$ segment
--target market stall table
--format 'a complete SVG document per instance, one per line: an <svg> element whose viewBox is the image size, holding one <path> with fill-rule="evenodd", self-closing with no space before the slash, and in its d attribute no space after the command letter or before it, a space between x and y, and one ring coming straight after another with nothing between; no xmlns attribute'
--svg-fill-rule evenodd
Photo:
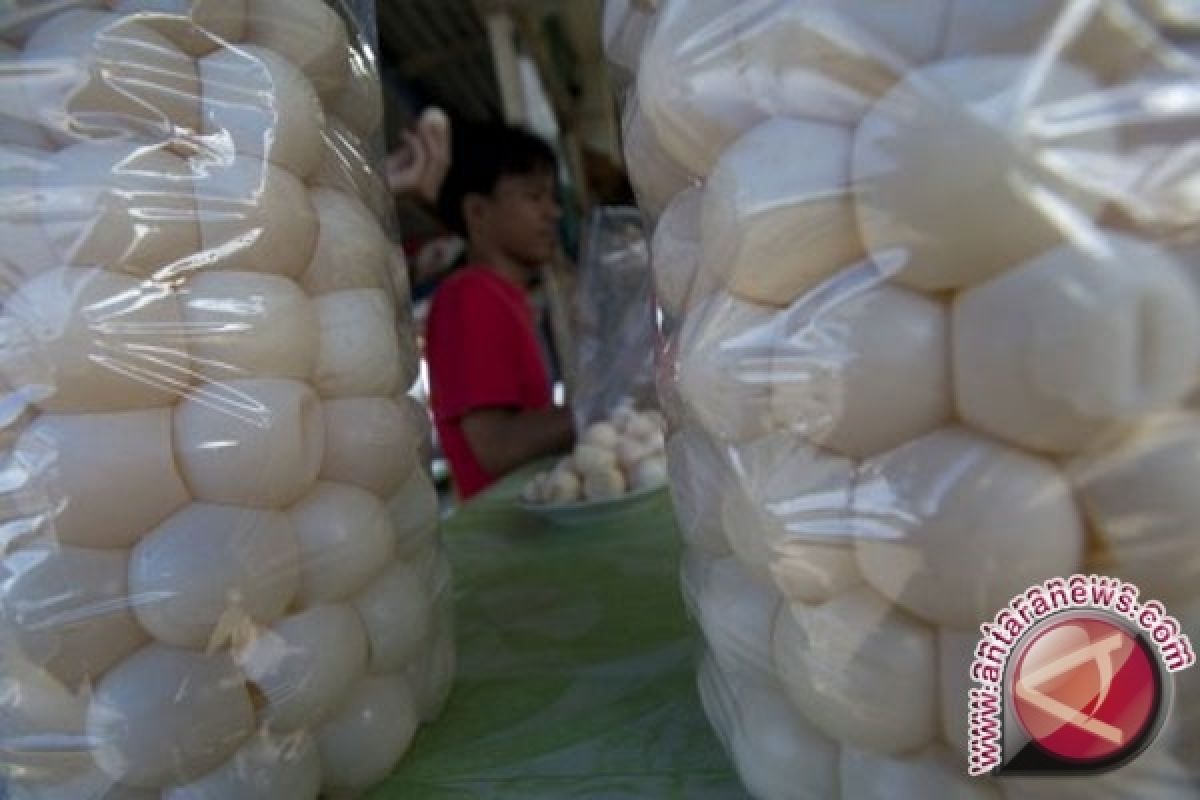
<svg viewBox="0 0 1200 800"><path fill-rule="evenodd" d="M700 649L682 604L678 578L679 540L667 492L650 504L586 527L556 527L516 508L517 495L534 470L513 476L458 510L443 526L455 573L459 675L444 717L421 733L413 749L394 775L369 796L374 800L436 798L741 798L745 795L703 715L695 686L695 660Z"/></svg>

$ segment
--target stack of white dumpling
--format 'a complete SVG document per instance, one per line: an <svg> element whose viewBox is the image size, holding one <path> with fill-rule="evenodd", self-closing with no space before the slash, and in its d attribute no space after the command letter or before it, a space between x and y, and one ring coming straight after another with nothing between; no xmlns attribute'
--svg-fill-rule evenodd
<svg viewBox="0 0 1200 800"><path fill-rule="evenodd" d="M1200 266L1184 247L1200 223L1186 150L1200 126L1195 110L1149 102L1132 112L1129 98L1162 98L1194 84L1199 66L1165 44L1149 21L1124 2L1102 2L1068 15L1057 0L911 0L901 3L846 3L839 0L664 0L643 46L635 99L627 110L626 150L641 203L656 220L653 253L660 303L679 325L667 349L663 403L673 418L666 454L686 546L685 591L710 647L699 680L706 708L751 792L761 798L1200 796L1184 767L1200 763L1200 690L1191 675L1183 678L1171 731L1133 766L1098 781L994 784L966 777L968 670L979 626L1035 582L1083 571L1119 575L1165 603L1195 639L1200 629L1200 419L1194 403L1200 376Z"/></svg>
<svg viewBox="0 0 1200 800"><path fill-rule="evenodd" d="M625 405L613 411L608 419L593 423L584 430L571 456L563 459L551 471L540 473L524 487L522 500L533 505L560 506L583 502L596 502L618 499L628 494L660 488L666 484L667 472L665 450L666 418L658 411L638 411Z"/></svg>
<svg viewBox="0 0 1200 800"><path fill-rule="evenodd" d="M341 16L319 0L113 0L109 2L10 2L0 14L0 375L4 390L0 566L0 783L17 799L291 800L357 794L386 777L409 748L419 724L441 712L454 672L449 566L439 543L437 497L426 470L430 432L426 412L406 395L418 371L404 268L381 228L390 203L365 149L382 122L381 91L370 51L354 40Z"/></svg>

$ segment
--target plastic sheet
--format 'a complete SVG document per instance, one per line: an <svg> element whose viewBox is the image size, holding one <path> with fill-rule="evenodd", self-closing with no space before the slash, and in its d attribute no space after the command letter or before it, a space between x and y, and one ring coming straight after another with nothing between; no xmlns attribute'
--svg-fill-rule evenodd
<svg viewBox="0 0 1200 800"><path fill-rule="evenodd" d="M652 252L660 304L679 320L659 367L660 394L674 429L667 452L685 542L684 588L710 649L699 675L705 707L750 792L761 798L964 797L1199 797L1195 671L1180 675L1175 709L1153 751L1106 777L1053 783L966 778L967 675L978 627L1023 590L1050 577L1093 572L1133 580L1145 596L1161 598L1195 642L1199 539L1195 522L1196 400L1200 374L1200 208L1196 195L1198 114L1194 16L1185 3L921 0L885 4L800 0L665 0L644 37L633 100L625 107L627 159L643 210L656 222Z"/></svg>
<svg viewBox="0 0 1200 800"><path fill-rule="evenodd" d="M367 6L304 0L139 0L19 2L0 6L0 382L3 388L0 478L0 794L20 800L313 798L356 795L385 777L444 703L454 669L449 566L440 546L436 497L422 464L430 435L428 416L406 395L418 372L405 265L388 238L392 204L378 172L383 106Z"/></svg>

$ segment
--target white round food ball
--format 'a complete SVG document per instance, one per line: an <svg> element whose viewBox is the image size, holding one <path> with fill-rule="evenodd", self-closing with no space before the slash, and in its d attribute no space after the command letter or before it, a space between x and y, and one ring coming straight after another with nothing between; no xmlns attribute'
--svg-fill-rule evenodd
<svg viewBox="0 0 1200 800"><path fill-rule="evenodd" d="M321 0L247 0L247 17L246 40L273 50L295 64L311 82L321 97L330 96L342 89L349 75L346 53L349 48L346 26L335 10Z"/></svg>
<svg viewBox="0 0 1200 800"><path fill-rule="evenodd" d="M716 290L719 282L711 272L700 271L702 230L701 223L706 191L700 187L690 187L678 193L662 213L654 229L651 245L656 296L660 306L672 317L679 318L696 303Z"/></svg>
<svg viewBox="0 0 1200 800"><path fill-rule="evenodd" d="M577 502L582 496L583 486L579 475L570 470L556 470L550 474L544 487L545 502L552 505L564 505Z"/></svg>
<svg viewBox="0 0 1200 800"><path fill-rule="evenodd" d="M315 298L321 333L319 352L313 383L323 397L367 396L389 397L411 382L416 373L415 353L399 341L394 307L386 292L374 289L338 291Z"/></svg>
<svg viewBox="0 0 1200 800"><path fill-rule="evenodd" d="M598 422L589 426L580 438L581 442L595 447L607 449L615 449L620 439L620 435L614 425L609 422Z"/></svg>
<svg viewBox="0 0 1200 800"><path fill-rule="evenodd" d="M668 478L667 464L665 457L660 455L646 458L635 466L629 479L631 487L636 490L645 490L663 487L667 484Z"/></svg>
<svg viewBox="0 0 1200 800"><path fill-rule="evenodd" d="M133 17L79 8L54 16L37 28L26 43L23 54L24 65L37 79L24 82L28 104L53 138L63 144L80 139L121 138L133 135L162 142L178 134L190 135L199 131L200 90L195 61L170 41Z"/></svg>
<svg viewBox="0 0 1200 800"><path fill-rule="evenodd" d="M0 119L0 159L0 227L0 240L5 244L0 250L0 306L28 279L58 265L58 257L51 246L41 218L40 174L53 168L50 152L39 148L6 144L19 139L6 131L4 120ZM7 102L0 91L0 103Z"/></svg>
<svg viewBox="0 0 1200 800"><path fill-rule="evenodd" d="M41 410L49 412L120 411L168 406L178 393L188 390L191 363L180 335L183 327L177 298L166 288L100 269L62 268L46 271L24 284L5 304L0 320L0 335L8 345L0 350L0 376L9 386L21 387Z"/></svg>
<svg viewBox="0 0 1200 800"><path fill-rule="evenodd" d="M653 456L660 451L649 444L639 439L622 437L618 442L613 452L616 457L617 464L624 473L632 479L632 473L641 462Z"/></svg>
<svg viewBox="0 0 1200 800"><path fill-rule="evenodd" d="M942 737L962 759L969 757L969 693L974 684L970 672L976 648L982 637L977 629L960 631L939 627L938 638L940 701Z"/></svg>
<svg viewBox="0 0 1200 800"><path fill-rule="evenodd" d="M577 446L572 457L572 465L574 469L582 474L605 470L616 469L618 462L615 450L606 446L599 446L585 442Z"/></svg>
<svg viewBox="0 0 1200 800"><path fill-rule="evenodd" d="M73 693L50 674L29 661L16 643L4 636L4 651L0 656L0 726L6 740L15 743L45 741L44 737L84 737L89 697L83 692ZM7 746L4 769L7 778L18 786L25 785L32 787L50 782L57 782L90 769L93 764L90 754L84 746L64 748L60 751L47 748Z"/></svg>
<svg viewBox="0 0 1200 800"><path fill-rule="evenodd" d="M679 193L692 186L694 178L688 171L674 161L663 149L651 125L642 110L640 102L631 97L622 120L623 151L627 172L640 206L650 219L656 219Z"/></svg>
<svg viewBox="0 0 1200 800"><path fill-rule="evenodd" d="M395 554L396 541L386 507L374 494L354 486L321 481L288 512L300 548L300 582L295 601L302 607L343 600L358 592L383 571Z"/></svg>
<svg viewBox="0 0 1200 800"><path fill-rule="evenodd" d="M105 414L63 415L43 414L31 423L21 434L12 452L15 463L23 467L31 482L52 498L63 498L52 518L53 532L58 543L101 549L128 547L189 501L187 491L177 471L172 446L171 412L166 408Z"/></svg>
<svg viewBox="0 0 1200 800"><path fill-rule="evenodd" d="M973 629L1030 586L1052 577L1074 574L1082 565L1085 535L1066 479L1052 464L958 428L947 428L918 439L865 465L855 495L855 512L868 517L876 528L862 532L857 543L858 564L865 578L886 597L932 623L962 629Z"/></svg>
<svg viewBox="0 0 1200 800"><path fill-rule="evenodd" d="M778 687L748 683L735 688L738 722L733 727L730 745L735 767L752 796L763 798L800 798L835 797L838 793L838 746L823 735L798 713Z"/></svg>
<svg viewBox="0 0 1200 800"><path fill-rule="evenodd" d="M271 730L288 733L315 726L328 719L348 696L351 687L363 676L367 661L367 637L357 614L348 605L325 605L311 608L280 620L267 629L257 631L234 652L234 659L249 681L267 700L261 716Z"/></svg>
<svg viewBox="0 0 1200 800"><path fill-rule="evenodd" d="M825 602L862 581L855 559L854 538L860 524L854 513L854 492L857 468L853 462L817 451L794 437L767 437L736 448L731 454L737 478L726 483L724 514L726 536L741 559L762 575L768 575L790 601L811 604Z"/></svg>
<svg viewBox="0 0 1200 800"><path fill-rule="evenodd" d="M295 534L284 513L195 503L168 519L134 548L129 564L129 587L138 621L155 637L166 644L199 649L223 644L230 628L247 620L266 624L280 617L295 597L298 583L300 555Z"/></svg>
<svg viewBox="0 0 1200 800"><path fill-rule="evenodd" d="M758 126L734 142L719 158L706 185L702 222L701 267L736 296L766 306L786 306L839 271L866 258L858 229L849 177L852 132L841 125L776 117Z"/></svg>
<svg viewBox="0 0 1200 800"><path fill-rule="evenodd" d="M226 47L241 40L245 29L246 0L110 0L111 8L120 13L136 13L138 21L157 31L193 56L202 56L219 47Z"/></svg>
<svg viewBox="0 0 1200 800"><path fill-rule="evenodd" d="M103 9L106 5L105 0L8 0L0 11L0 40L19 47L28 36L47 20L64 12L75 9Z"/></svg>
<svg viewBox="0 0 1200 800"><path fill-rule="evenodd" d="M34 662L68 686L74 687L88 679L95 680L148 640L132 614L127 572L130 554L123 550L93 550L71 547L36 546L11 553L0 564L0 628L9 628L14 635L14 643Z"/></svg>
<svg viewBox="0 0 1200 800"><path fill-rule="evenodd" d="M205 266L215 269L272 273L294 278L300 276L310 263L317 239L318 221L307 191L299 179L289 171L251 155L223 153L193 158L197 211L200 227Z"/></svg>
<svg viewBox="0 0 1200 800"><path fill-rule="evenodd" d="M936 50L940 16L947 0L927 0L906 6L905 14L879 5L847 12L848 7L832 0L801 4L729 4L720 0L669 4L661 11L643 52L639 70L638 95L643 108L666 152L694 174L707 175L723 149L743 132L772 116L803 117L845 123L857 122L871 101L889 88L912 61L930 58ZM706 31L702 47L696 44L697 31Z"/></svg>
<svg viewBox="0 0 1200 800"><path fill-rule="evenodd" d="M38 124L35 111L29 104L23 80L6 79L0 82L0 141L9 146L45 149L51 147L47 134ZM0 40L0 70L7 75L19 75L23 67L20 51ZM4 18L0 16L0 35L3 35Z"/></svg>
<svg viewBox="0 0 1200 800"><path fill-rule="evenodd" d="M699 585L694 587L696 605L701 629L722 671L730 675L745 674L757 680L768 680L774 671L772 659L772 633L781 598L774 586L758 582L735 557L728 557L709 562L699 577Z"/></svg>
<svg viewBox="0 0 1200 800"><path fill-rule="evenodd" d="M771 414L775 425L803 435L814 443L855 459L879 454L944 425L952 416L949 313L945 306L933 299L899 288L879 284L877 277L865 271L847 274L826 293L809 295L783 313L782 331L774 346L771 365Z"/></svg>
<svg viewBox="0 0 1200 800"><path fill-rule="evenodd" d="M1114 448L1072 464L1071 473L1086 514L1100 542L1108 567L1118 576L1138 586L1144 592L1154 596L1193 593L1200 584L1200 494L1195 490L1200 476L1200 415L1180 414L1153 421Z"/></svg>
<svg viewBox="0 0 1200 800"><path fill-rule="evenodd" d="M54 153L49 159L49 168L39 174L39 212L50 243L61 265L87 267L98 266L167 282L189 263L200 246L199 226L196 221L193 182L188 163L160 146L133 145L124 141L82 142Z"/></svg>
<svg viewBox="0 0 1200 800"><path fill-rule="evenodd" d="M701 432L691 428L684 428L670 437L666 447L670 491L679 529L686 545L708 556L719 557L731 554L731 549L723 529L721 515L723 478L724 474L715 443Z"/></svg>
<svg viewBox="0 0 1200 800"><path fill-rule="evenodd" d="M241 675L228 655L208 655L151 644L112 670L97 684L88 713L87 730L95 745L93 755L98 766L115 780L137 788L157 788L198 778L226 761L254 731L254 708Z"/></svg>
<svg viewBox="0 0 1200 800"><path fill-rule="evenodd" d="M933 742L937 735L936 708L936 645L934 632L889 604L867 587L859 587L818 606L782 605L776 619L773 644L775 662L788 696L810 722L836 741L881 753L896 754L917 751Z"/></svg>
<svg viewBox="0 0 1200 800"><path fill-rule="evenodd" d="M359 682L337 714L317 731L316 737L322 763L325 789L366 789L384 779L410 746L417 727L417 715L411 690L402 676L370 676Z"/></svg>
<svg viewBox="0 0 1200 800"><path fill-rule="evenodd" d="M324 421L321 403L307 384L287 379L264 378L237 380L207 386L205 391L184 399L175 409L174 423L176 455L186 482L196 500L264 508L282 508L298 500L310 487L319 473L324 453Z"/></svg>
<svg viewBox="0 0 1200 800"><path fill-rule="evenodd" d="M430 631L432 612L432 600L429 587L413 564L398 560L390 566L352 601L365 625L370 647L369 669L374 675L400 670L406 662L419 654L421 645Z"/></svg>
<svg viewBox="0 0 1200 800"><path fill-rule="evenodd" d="M1046 50L1049 32L1066 19L1068 6L1043 0L1007 0L1003 4L986 0L951 0L952 10L946 19L942 58L998 53L1028 54ZM1077 65L1088 70L1106 82L1116 82L1141 72L1155 62L1163 43L1160 36L1147 21L1124 3L1100 3L1070 23L1071 35L1063 44L1062 51L1055 50L1055 60Z"/></svg>
<svg viewBox="0 0 1200 800"><path fill-rule="evenodd" d="M771 430L771 370L775 345L782 335L783 318L777 311L744 302L720 291L689 312L680 333L677 378L679 393L688 413L710 434L720 439L736 442L754 438Z"/></svg>
<svg viewBox="0 0 1200 800"><path fill-rule="evenodd" d="M1066 455L1089 445L1108 424L1168 409L1183 399L1200 377L1200 300L1183 267L1160 248L1125 237L1111 236L1079 246L1066 246L1047 252L1008 274L958 296L953 317L956 394L964 420L986 432L1031 450Z"/></svg>
<svg viewBox="0 0 1200 800"><path fill-rule="evenodd" d="M1034 77L1032 59L992 57L941 61L910 73L901 84L876 105L860 125L855 140L852 177L856 195L859 224L866 246L881 270L901 284L921 290L956 289L978 284L1063 241L1067 224L1080 225L1096 217L1104 202L1078 186L1073 175L1087 169L1074 161L1084 154L1109 154L1117 148L1115 132L1091 126L1085 134L1048 141L1036 138L1032 129L1043 116L1052 116L1097 88L1089 75L1065 63L1056 63Z"/></svg>
<svg viewBox="0 0 1200 800"><path fill-rule="evenodd" d="M427 416L423 408L407 398L400 402L385 397L347 397L330 399L324 402L325 441L325 455L320 474L321 479L358 486L382 497L390 497L417 467L421 457L420 450L428 434Z"/></svg>
<svg viewBox="0 0 1200 800"><path fill-rule="evenodd" d="M927 798L955 798L959 800L999 800L1001 796L996 784L967 775L965 762L954 759L940 748L933 748L913 757L897 758L867 752L847 746L842 752L840 778L841 791L844 797L865 800L887 800L898 797Z"/></svg>
<svg viewBox="0 0 1200 800"><path fill-rule="evenodd" d="M623 474L617 468L602 468L591 471L582 472L583 484L583 496L590 501L600 501L614 499L624 495L627 489L627 483Z"/></svg>
<svg viewBox="0 0 1200 800"><path fill-rule="evenodd" d="M367 206L376 220L386 220L394 211L394 198L383 177L378 170L363 167L375 163L374 151L367 143L366 138L356 132L340 119L327 117L325 130L322 135L322 159L317 169L309 179L313 186L333 188L354 196Z"/></svg>
<svg viewBox="0 0 1200 800"><path fill-rule="evenodd" d="M317 167L322 157L321 131L324 126L324 112L312 85L297 68L272 50L250 44L240 44L235 47L225 47L198 60L202 99L203 132L207 137L222 140L227 148L241 155L251 156L271 162L301 179L307 178Z"/></svg>
<svg viewBox="0 0 1200 800"><path fill-rule="evenodd" d="M315 307L306 294L290 279L268 274L244 272L204 271L191 276L180 293L181 308L186 330L186 339L197 373L212 381L259 377L309 378L315 364L318 338L318 327Z"/></svg>
<svg viewBox="0 0 1200 800"><path fill-rule="evenodd" d="M166 789L160 800L316 800L321 788L320 760L315 744L309 735L304 732L283 736L262 729L242 746L232 758L212 772L189 784Z"/></svg>
<svg viewBox="0 0 1200 800"><path fill-rule="evenodd" d="M389 498L387 504L397 538L397 557L405 558L420 550L437 536L440 513L438 494L425 470L417 469L412 471L399 490Z"/></svg>
<svg viewBox="0 0 1200 800"><path fill-rule="evenodd" d="M310 191L310 197L318 218L319 232L312 260L300 282L308 293L315 296L348 289L388 289L387 262L392 246L373 214L357 197L337 189L317 187Z"/></svg>

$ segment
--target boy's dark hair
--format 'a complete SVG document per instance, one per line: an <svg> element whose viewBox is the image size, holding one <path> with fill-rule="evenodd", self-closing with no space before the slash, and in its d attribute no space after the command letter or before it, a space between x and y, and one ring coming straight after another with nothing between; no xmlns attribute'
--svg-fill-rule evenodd
<svg viewBox="0 0 1200 800"><path fill-rule="evenodd" d="M460 235L467 236L466 223L463 212L463 201L470 194L490 195L502 177L531 175L543 172L557 173L557 158L549 143L525 129L503 124L455 126L450 169L439 192L437 209L442 221Z"/></svg>

